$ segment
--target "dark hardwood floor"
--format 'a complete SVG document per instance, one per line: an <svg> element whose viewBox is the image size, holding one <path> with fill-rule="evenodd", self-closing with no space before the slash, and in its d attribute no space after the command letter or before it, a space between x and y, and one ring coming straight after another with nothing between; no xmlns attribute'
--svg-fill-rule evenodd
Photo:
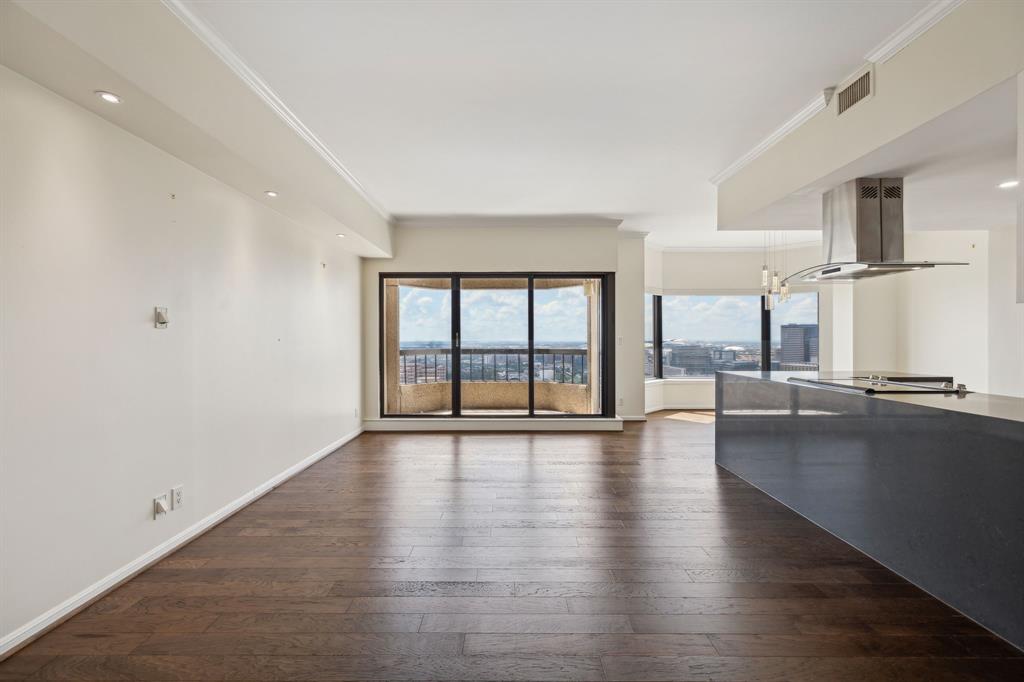
<svg viewBox="0 0 1024 682"><path fill-rule="evenodd" d="M713 464L713 426L657 416L646 424L629 424L623 434L365 434L117 590L0 665L0 679L179 680L855 680L1024 680L1024 659L1017 650Z"/></svg>

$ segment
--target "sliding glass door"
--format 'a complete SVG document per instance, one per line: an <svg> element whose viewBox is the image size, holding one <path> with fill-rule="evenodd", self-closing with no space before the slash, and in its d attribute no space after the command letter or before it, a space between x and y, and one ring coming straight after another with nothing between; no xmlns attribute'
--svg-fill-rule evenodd
<svg viewBox="0 0 1024 682"><path fill-rule="evenodd" d="M534 381L535 411L540 414L561 414L598 415L603 413L600 364L602 352L601 278L567 278L535 277L533 314L534 324Z"/></svg>
<svg viewBox="0 0 1024 682"><path fill-rule="evenodd" d="M460 277L459 328L456 339L460 349L459 400L462 415L529 415L529 279L520 277Z"/></svg>
<svg viewBox="0 0 1024 682"><path fill-rule="evenodd" d="M381 280L381 309L383 313L380 326L382 350L381 377L382 413L398 415L451 415L453 402L452 378L454 369L451 332L452 279L448 277L388 277Z"/></svg>
<svg viewBox="0 0 1024 682"><path fill-rule="evenodd" d="M380 296L381 414L385 416L542 417L611 415L612 363L607 336L611 331L611 274L489 273L382 274Z"/></svg>

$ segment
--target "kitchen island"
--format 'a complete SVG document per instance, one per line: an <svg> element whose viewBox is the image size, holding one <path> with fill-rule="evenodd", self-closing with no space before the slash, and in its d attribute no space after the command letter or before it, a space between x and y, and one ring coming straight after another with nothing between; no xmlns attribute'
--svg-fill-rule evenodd
<svg viewBox="0 0 1024 682"><path fill-rule="evenodd" d="M1024 649L1024 399L983 394L873 393L853 389L849 376L885 375L899 381L899 373L871 372L718 372L716 380L716 463L1016 645Z"/></svg>

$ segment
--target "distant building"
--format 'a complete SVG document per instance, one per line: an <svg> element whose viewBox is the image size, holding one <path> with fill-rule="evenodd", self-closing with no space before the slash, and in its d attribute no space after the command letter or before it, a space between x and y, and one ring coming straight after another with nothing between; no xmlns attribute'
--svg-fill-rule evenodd
<svg viewBox="0 0 1024 682"><path fill-rule="evenodd" d="M712 361L712 355L713 349L702 346L680 346L672 348L670 365L683 370L683 376L706 376L714 373L714 367Z"/></svg>
<svg viewBox="0 0 1024 682"><path fill-rule="evenodd" d="M817 324L787 324L781 326L781 348L779 361L782 365L798 363L818 363L818 341L819 337Z"/></svg>

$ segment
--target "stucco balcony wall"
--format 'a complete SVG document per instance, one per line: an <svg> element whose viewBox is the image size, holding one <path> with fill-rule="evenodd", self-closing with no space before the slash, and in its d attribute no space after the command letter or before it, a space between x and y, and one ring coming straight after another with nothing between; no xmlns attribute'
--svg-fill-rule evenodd
<svg viewBox="0 0 1024 682"><path fill-rule="evenodd" d="M463 410L521 410L525 412L528 408L528 382L483 381L462 382ZM583 384L570 384L551 382L535 382L536 411L559 412L573 414L590 414L590 386ZM429 383L399 385L400 414L425 414L451 411L452 382Z"/></svg>

